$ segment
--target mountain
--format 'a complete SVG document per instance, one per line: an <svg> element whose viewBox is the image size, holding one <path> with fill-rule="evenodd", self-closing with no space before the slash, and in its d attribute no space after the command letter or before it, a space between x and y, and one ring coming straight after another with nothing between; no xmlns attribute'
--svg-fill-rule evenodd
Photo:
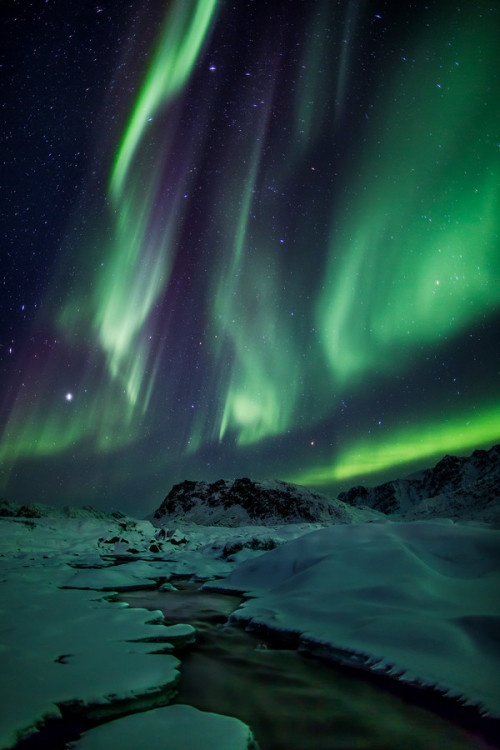
<svg viewBox="0 0 500 750"><path fill-rule="evenodd" d="M153 523L181 520L185 522L214 526L267 525L303 522L338 523L355 523L379 518L380 514L372 510L353 507L344 503L313 492L303 487L278 480L261 482L245 478L232 480L219 480L213 483L201 481L185 481L174 486L152 517Z"/></svg>
<svg viewBox="0 0 500 750"><path fill-rule="evenodd" d="M480 520L490 522L500 522L500 445L496 445L489 450L475 450L470 457L460 457L447 455L432 468L421 471L402 479L393 480L374 487L357 486L339 494L339 500L353 507L367 507L389 515L402 516L408 520L441 517L465 520Z"/></svg>

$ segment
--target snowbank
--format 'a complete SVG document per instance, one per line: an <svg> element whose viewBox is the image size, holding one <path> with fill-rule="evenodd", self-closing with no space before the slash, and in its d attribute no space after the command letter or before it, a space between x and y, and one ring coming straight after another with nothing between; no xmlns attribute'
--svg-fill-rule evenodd
<svg viewBox="0 0 500 750"><path fill-rule="evenodd" d="M62 584L61 588L89 589L107 591L120 591L155 588L158 580L165 580L169 578L169 573L166 569L165 563L161 562L150 563L139 560L95 569L86 569L78 570L70 575Z"/></svg>
<svg viewBox="0 0 500 750"><path fill-rule="evenodd" d="M217 583L216 589L245 592L252 597L231 616L233 620L248 624L248 628L296 633L303 648L330 656L345 663L386 671L397 678L443 689L453 696L464 697L491 715L500 716L500 656L497 639L500 628L500 531L474 524L455 524L449 521L419 521L411 523L373 523L325 528L291 541L255 560L242 563L223 581Z"/></svg>
<svg viewBox="0 0 500 750"><path fill-rule="evenodd" d="M109 750L114 747L123 750L137 750L142 747L151 750L206 750L212 748L219 750L259 750L248 726L234 718L201 711L187 705L173 705L167 707L141 713L110 722L85 733L80 740L69 745L76 750Z"/></svg>

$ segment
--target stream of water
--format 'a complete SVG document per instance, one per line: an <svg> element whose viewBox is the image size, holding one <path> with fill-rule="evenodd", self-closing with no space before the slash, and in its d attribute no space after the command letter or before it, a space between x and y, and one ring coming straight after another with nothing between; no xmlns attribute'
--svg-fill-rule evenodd
<svg viewBox="0 0 500 750"><path fill-rule="evenodd" d="M356 673L301 656L296 651L272 648L254 635L227 624L227 618L241 601L238 597L197 590L196 585L185 583L179 591L147 591L127 592L119 597L133 606L162 610L168 624L189 623L198 628L197 644L181 654L181 683L176 702L190 704L200 709L237 717L250 726L262 750L476 750L493 747L471 731L466 731L424 707L414 705Z"/></svg>

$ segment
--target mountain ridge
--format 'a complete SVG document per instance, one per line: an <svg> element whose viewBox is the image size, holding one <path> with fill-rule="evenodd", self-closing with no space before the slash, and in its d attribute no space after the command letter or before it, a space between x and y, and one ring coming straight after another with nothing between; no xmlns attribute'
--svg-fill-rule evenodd
<svg viewBox="0 0 500 750"><path fill-rule="evenodd" d="M433 467L416 472L404 478L392 480L373 487L355 486L340 494L334 499L301 486L278 480L259 482L245 477L232 480L222 479L212 482L186 480L173 486L159 507L150 517L153 523L177 520L205 525L280 524L297 522L344 523L359 523L393 516L407 520L442 518L500 523L500 444L488 450L479 449L467 457L446 455Z"/></svg>
<svg viewBox="0 0 500 750"><path fill-rule="evenodd" d="M416 472L404 478L392 480L373 487L355 486L339 494L338 499L354 507L367 507L389 515L403 516L409 520L437 517L459 518L465 520L500 521L500 445L496 445L488 450L480 449L465 457L446 455L433 467Z"/></svg>
<svg viewBox="0 0 500 750"><path fill-rule="evenodd" d="M303 522L312 523L355 523L380 517L381 513L365 508L357 508L351 507L342 502L314 492L304 487L279 480L257 481L245 477L232 480L220 479L213 483L186 480L178 484L174 485L158 509L152 514L151 521L155 523L176 519L191 523L231 526L262 524L279 524Z"/></svg>

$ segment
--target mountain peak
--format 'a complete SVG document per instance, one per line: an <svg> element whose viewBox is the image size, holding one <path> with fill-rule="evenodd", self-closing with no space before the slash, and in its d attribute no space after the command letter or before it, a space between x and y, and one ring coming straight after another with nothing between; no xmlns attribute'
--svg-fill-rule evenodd
<svg viewBox="0 0 500 750"><path fill-rule="evenodd" d="M157 521L174 519L205 525L222 525L226 526L279 524L303 522L314 523L347 523L379 517L375 512L350 507L342 502L311 491L304 487L278 480L259 482L246 477L230 480L220 479L212 483L186 480L174 486L152 517Z"/></svg>

